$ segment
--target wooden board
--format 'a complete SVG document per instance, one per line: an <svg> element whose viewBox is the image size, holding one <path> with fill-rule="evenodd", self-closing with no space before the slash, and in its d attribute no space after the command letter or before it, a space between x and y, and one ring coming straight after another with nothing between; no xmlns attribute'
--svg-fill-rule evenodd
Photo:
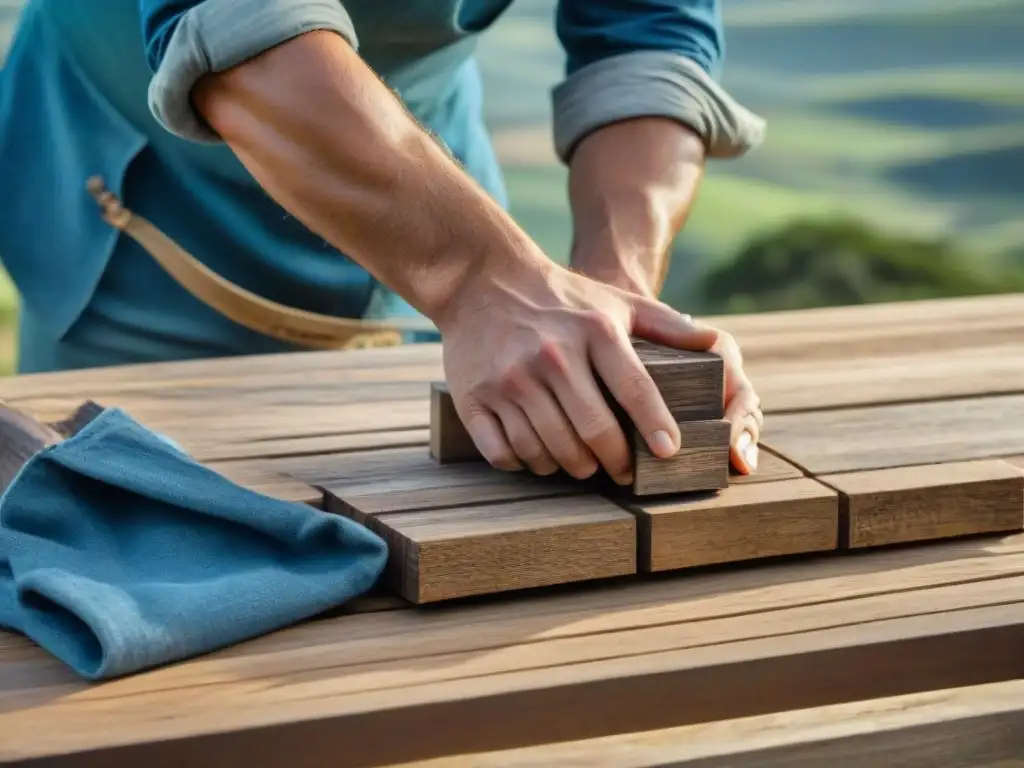
<svg viewBox="0 0 1024 768"><path fill-rule="evenodd" d="M367 526L387 540L390 550L387 574L390 583L402 597L416 604L635 574L636 570L636 519L613 503L593 495L539 499L415 512L372 515L365 519Z"/></svg>
<svg viewBox="0 0 1024 768"><path fill-rule="evenodd" d="M582 493L583 487L567 476L538 477L528 472L508 472L495 469L485 463L439 465L433 461L424 447L293 458L275 461L273 465L278 472L325 490L328 496L328 509L361 520L370 515L412 511Z"/></svg>
<svg viewBox="0 0 1024 768"><path fill-rule="evenodd" d="M930 403L896 405L794 414L777 415L766 421L765 443L789 461L815 474L823 474L1008 456L1024 454L1024 395L973 398Z"/></svg>
<svg viewBox="0 0 1024 768"><path fill-rule="evenodd" d="M730 466L730 474L729 479L730 485L756 483L788 479L795 479L804 477L804 473L794 465L763 447L759 451L758 467L756 472L750 475L742 475Z"/></svg>
<svg viewBox="0 0 1024 768"><path fill-rule="evenodd" d="M730 423L723 419L711 421L688 421L679 423L680 439L680 448L675 455L667 459L656 458L650 451L645 441L635 428L631 428L631 441L634 460L634 470L631 491L636 496L650 496L662 494L675 494L693 491L709 491L728 487L729 481L730 459L729 455Z"/></svg>
<svg viewBox="0 0 1024 768"><path fill-rule="evenodd" d="M314 622L209 656L99 686L88 686L24 650L0 657L0 759L32 765L86 766L98 747L109 764L253 764L322 765L325 755L345 754L346 765L365 766L656 729L1024 677L1024 559L1019 536L1001 544L941 546L697 576L670 582L624 584L570 595L561 594L437 611L395 611Z"/></svg>
<svg viewBox="0 0 1024 768"><path fill-rule="evenodd" d="M318 508L324 508L323 492L315 487L297 480L275 469L273 463L266 460L252 459L228 462L214 462L207 465L210 469L236 484L258 493L285 501L308 504Z"/></svg>
<svg viewBox="0 0 1024 768"><path fill-rule="evenodd" d="M836 549L839 513L837 493L813 480L803 478L774 482L737 484L715 494L691 494L676 499L654 503L635 502L631 505L638 517L638 559L641 570L653 572L785 555L828 551Z"/></svg>
<svg viewBox="0 0 1024 768"><path fill-rule="evenodd" d="M406 768L544 768L557 765L596 768L814 768L828 765L864 768L1005 768L1024 765L1024 681L1014 681L913 694L688 726L570 742L405 763Z"/></svg>
<svg viewBox="0 0 1024 768"><path fill-rule="evenodd" d="M957 537L965 535L1017 531L1024 527L1024 473L1007 462L987 460L899 468L823 476L818 479L840 492L840 538L842 547L856 548Z"/></svg>

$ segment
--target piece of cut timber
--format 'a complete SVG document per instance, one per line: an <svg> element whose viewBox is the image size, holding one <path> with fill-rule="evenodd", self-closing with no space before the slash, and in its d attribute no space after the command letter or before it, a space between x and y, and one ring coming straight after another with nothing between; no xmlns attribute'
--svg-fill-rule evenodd
<svg viewBox="0 0 1024 768"><path fill-rule="evenodd" d="M417 768L547 768L551 766L586 766L590 768L753 768L818 768L823 765L854 766L861 768L1007 768L1020 765L1024 749L1024 681L1011 681L933 691L671 728L416 762Z"/></svg>
<svg viewBox="0 0 1024 768"><path fill-rule="evenodd" d="M809 478L771 482L736 484L715 494L699 493L654 503L637 502L630 506L638 517L638 565L642 571L655 572L786 555L830 551L837 548L839 511L837 492Z"/></svg>
<svg viewBox="0 0 1024 768"><path fill-rule="evenodd" d="M232 482L257 493L284 501L307 504L319 508L324 508L323 491L293 478L275 469L273 463L267 460L254 459L234 461L213 462L205 466Z"/></svg>
<svg viewBox="0 0 1024 768"><path fill-rule="evenodd" d="M675 349L642 340L633 340L633 347L642 363L654 382L673 417L677 422L718 420L724 416L724 361L719 355L709 352L699 352Z"/></svg>
<svg viewBox="0 0 1024 768"><path fill-rule="evenodd" d="M840 546L855 548L940 539L976 534L1015 532L1024 528L1024 474L1006 461L985 460L979 461L908 467L820 476L819 480L840 492Z"/></svg>
<svg viewBox="0 0 1024 768"><path fill-rule="evenodd" d="M992 458L1024 454L1024 395L1007 395L932 402L777 415L771 417L771 429L761 440L783 457L815 475Z"/></svg>
<svg viewBox="0 0 1024 768"><path fill-rule="evenodd" d="M426 603L456 598L629 575L636 573L636 518L613 503L595 495L562 497L368 516L365 524L389 543L388 579L399 594L412 603Z"/></svg>
<svg viewBox="0 0 1024 768"><path fill-rule="evenodd" d="M405 512L553 496L579 494L581 489L562 476L540 477L527 472L507 472L498 470L485 463L437 465L423 448L405 448L274 460L272 464L276 471L324 491L328 510L363 522L367 516L384 513Z"/></svg>
<svg viewBox="0 0 1024 768"><path fill-rule="evenodd" d="M431 383L430 428L430 437L429 442L430 454L438 463L446 463L481 459L482 457L473 440L459 417L446 382Z"/></svg>
<svg viewBox="0 0 1024 768"><path fill-rule="evenodd" d="M729 485L756 483L801 478L805 476L799 468L765 448L761 448L759 452L758 466L754 474L746 475L740 474L730 464Z"/></svg>
<svg viewBox="0 0 1024 768"><path fill-rule="evenodd" d="M633 346L676 421L714 421L724 417L724 361L715 353L678 350L641 340L633 340ZM438 462L464 461L481 458L478 450L458 416L446 382L436 382L431 385L431 453ZM618 404L606 393L614 412L628 434L634 431L632 423Z"/></svg>
<svg viewBox="0 0 1024 768"><path fill-rule="evenodd" d="M667 459L656 458L650 451L645 441L635 428L631 428L631 445L634 457L634 471L631 491L636 496L648 496L696 491L710 491L729 487L729 453L730 423L722 418L717 420L679 422L680 448L675 455Z"/></svg>

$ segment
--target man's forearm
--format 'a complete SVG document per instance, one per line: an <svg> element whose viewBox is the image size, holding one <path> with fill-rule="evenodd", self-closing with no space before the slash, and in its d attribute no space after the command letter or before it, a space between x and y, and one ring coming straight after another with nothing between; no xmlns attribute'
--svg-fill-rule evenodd
<svg viewBox="0 0 1024 768"><path fill-rule="evenodd" d="M458 165L420 125L340 35L319 30L297 37L225 72L206 76L192 91L196 109L229 146L268 193L289 212L435 321L467 276L488 269L542 273L550 264L507 214Z"/></svg>
<svg viewBox="0 0 1024 768"><path fill-rule="evenodd" d="M597 279L649 296L656 296L664 280L673 239L684 224L703 173L705 149L697 134L677 121L655 117L644 117L611 124L594 132L580 142L570 161L570 195L575 231L571 267Z"/></svg>

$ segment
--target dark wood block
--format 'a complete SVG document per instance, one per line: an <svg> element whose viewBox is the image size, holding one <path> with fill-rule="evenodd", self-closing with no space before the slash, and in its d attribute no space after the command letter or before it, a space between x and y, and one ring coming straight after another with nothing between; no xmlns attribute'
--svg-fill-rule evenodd
<svg viewBox="0 0 1024 768"><path fill-rule="evenodd" d="M37 421L29 415L19 410L0 404L0 493L4 492L30 458L48 446L59 442L64 438L53 429Z"/></svg>
<svg viewBox="0 0 1024 768"><path fill-rule="evenodd" d="M787 555L836 550L838 543L838 493L808 477L770 482L737 484L716 493L692 493L664 500L637 502L629 505L638 517L638 564L642 571L656 572Z"/></svg>
<svg viewBox="0 0 1024 768"><path fill-rule="evenodd" d="M656 385L670 411L677 422L714 420L724 418L724 361L716 353L679 350L641 340L633 340L633 347Z"/></svg>
<svg viewBox="0 0 1024 768"><path fill-rule="evenodd" d="M464 597L630 575L636 572L636 517L615 504L592 494L399 513L364 516L367 526L388 542L390 555L385 579L402 597L414 603L427 603Z"/></svg>
<svg viewBox="0 0 1024 768"><path fill-rule="evenodd" d="M481 455L470 435L461 421L457 412L446 382L432 382L431 387L430 428L429 446L431 455L438 463L444 463L482 459Z"/></svg>
<svg viewBox="0 0 1024 768"><path fill-rule="evenodd" d="M844 547L857 548L959 537L966 535L1020 531L1024 525L1024 473L1007 462L995 460L981 460L847 473L821 476L820 480L840 492L840 539Z"/></svg>
<svg viewBox="0 0 1024 768"><path fill-rule="evenodd" d="M632 433L633 452L635 460L633 482L630 489L634 495L639 496L716 490L728 487L730 481L729 466L729 453L730 423L723 419L704 421L679 422L681 449L670 459L658 459L651 454L642 436L633 428Z"/></svg>

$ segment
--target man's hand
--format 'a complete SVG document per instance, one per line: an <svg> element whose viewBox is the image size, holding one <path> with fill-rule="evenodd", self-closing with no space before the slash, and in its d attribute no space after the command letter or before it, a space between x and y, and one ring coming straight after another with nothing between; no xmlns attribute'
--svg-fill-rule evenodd
<svg viewBox="0 0 1024 768"><path fill-rule="evenodd" d="M651 299L658 296L665 278L672 241L687 219L704 171L705 149L696 133L678 122L660 118L639 118L605 126L582 140L570 159L570 193L574 222L574 244L570 263L574 270L603 282ZM713 348L726 362L726 415L732 425L731 460L736 469L744 474L756 471L760 431L763 423L759 400L744 370L739 348L732 336L720 332Z"/></svg>
<svg viewBox="0 0 1024 768"><path fill-rule="evenodd" d="M635 424L655 456L667 458L679 449L680 433L655 384L632 348L630 335L683 349L707 350L719 341L717 331L698 325L666 305L586 278L552 264L546 275L483 275L467 284L438 322L444 338L444 366L457 411L484 457L496 467L512 471L527 466L536 474L549 475L561 467L580 480L593 474L600 464L616 482L627 484L632 478L632 458L625 436L600 389L598 376Z"/></svg>

